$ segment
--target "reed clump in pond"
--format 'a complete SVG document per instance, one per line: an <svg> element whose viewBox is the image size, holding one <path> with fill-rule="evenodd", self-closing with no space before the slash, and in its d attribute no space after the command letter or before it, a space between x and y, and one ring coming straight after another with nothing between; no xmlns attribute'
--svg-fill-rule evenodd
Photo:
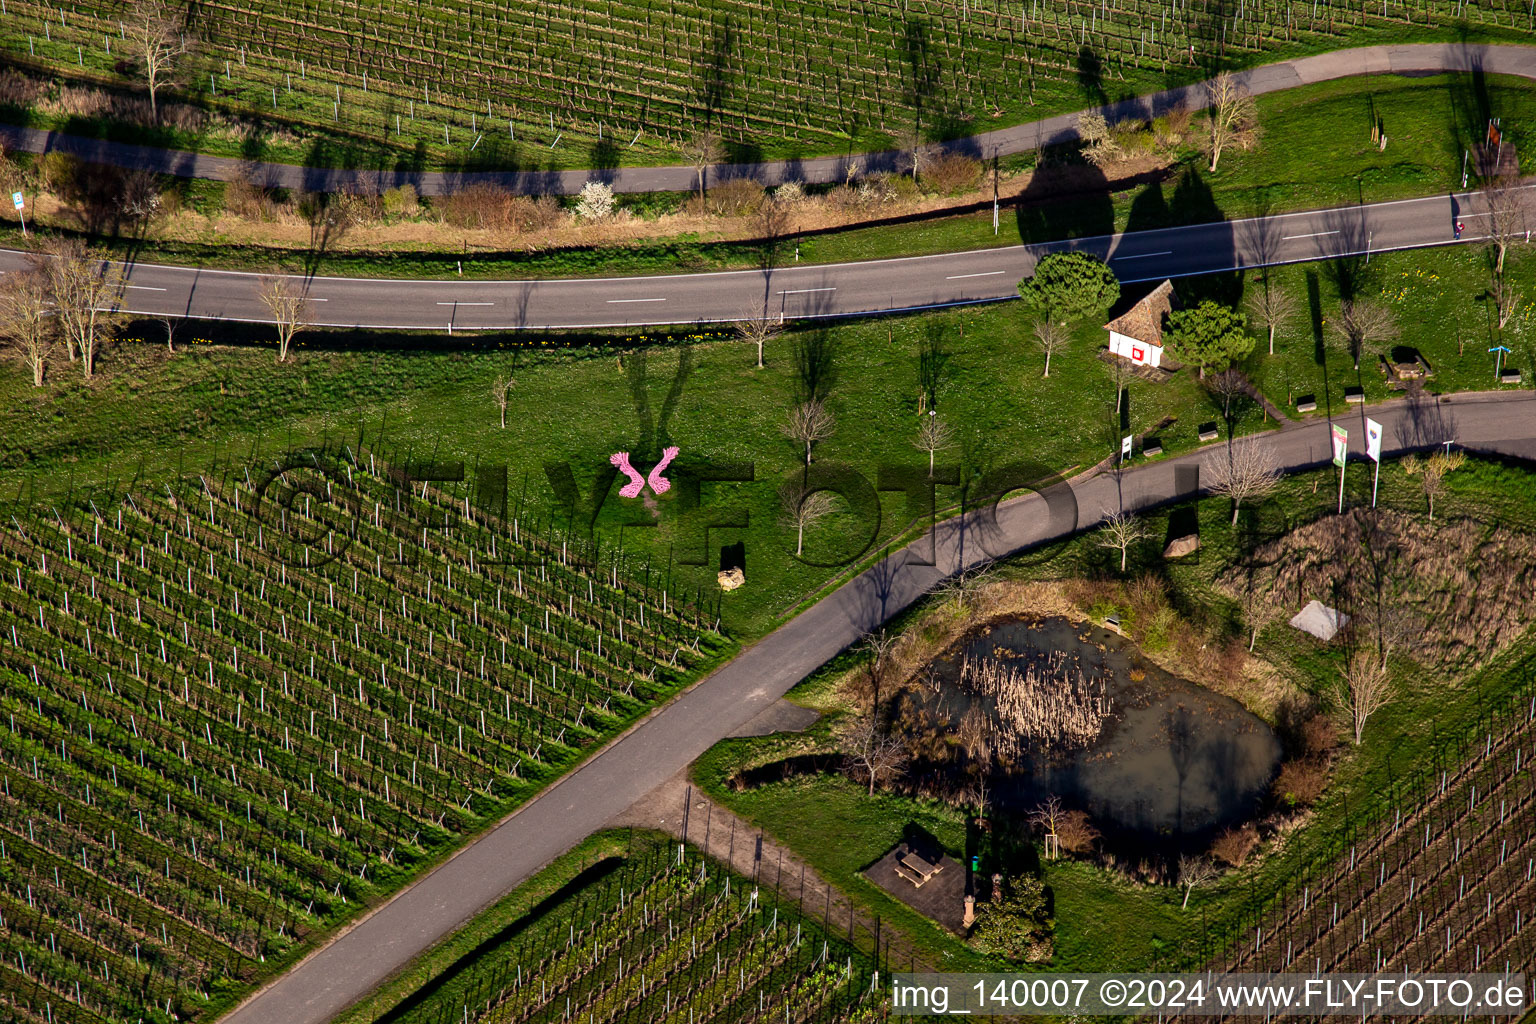
<svg viewBox="0 0 1536 1024"><path fill-rule="evenodd" d="M1005 764L1031 754L1061 752L1086 747L1096 741L1113 709L1105 678L1086 674L1078 661L1061 651L1052 651L1043 659L1033 659L1019 666L993 657L963 658L960 673L960 686L990 701L996 710L990 753Z"/></svg>

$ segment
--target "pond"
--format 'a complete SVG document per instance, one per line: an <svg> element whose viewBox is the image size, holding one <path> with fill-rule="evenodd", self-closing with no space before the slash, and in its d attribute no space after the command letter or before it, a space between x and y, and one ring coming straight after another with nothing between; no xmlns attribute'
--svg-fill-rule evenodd
<svg viewBox="0 0 1536 1024"><path fill-rule="evenodd" d="M1027 810L1052 794L1090 814L1107 839L1182 849L1198 846L1222 829L1255 816L1281 757L1281 745L1268 725L1234 701L1147 663L1131 641L1107 629L1057 618L1000 622L968 638L930 665L917 686L904 695L901 719L925 721L992 759L990 801L1001 810Z"/></svg>

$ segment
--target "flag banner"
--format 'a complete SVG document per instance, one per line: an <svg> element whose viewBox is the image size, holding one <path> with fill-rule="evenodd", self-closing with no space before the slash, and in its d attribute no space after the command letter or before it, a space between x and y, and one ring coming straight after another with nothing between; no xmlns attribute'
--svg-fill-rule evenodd
<svg viewBox="0 0 1536 1024"><path fill-rule="evenodd" d="M1380 462L1383 431L1382 425L1372 419L1366 418L1366 451L1369 458L1378 463Z"/></svg>
<svg viewBox="0 0 1536 1024"><path fill-rule="evenodd" d="M1133 439L1134 435L1128 435L1123 438L1121 446L1121 454L1123 458L1128 458L1132 455L1133 447Z"/></svg>
<svg viewBox="0 0 1536 1024"><path fill-rule="evenodd" d="M1338 466L1343 467L1346 461L1348 441L1348 433L1346 429L1336 424L1331 426L1333 453L1333 463Z"/></svg>

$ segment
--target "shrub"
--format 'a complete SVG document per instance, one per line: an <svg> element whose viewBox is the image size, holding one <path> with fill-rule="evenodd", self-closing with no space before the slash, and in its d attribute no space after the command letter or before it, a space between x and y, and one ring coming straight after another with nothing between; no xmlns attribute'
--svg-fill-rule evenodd
<svg viewBox="0 0 1536 1024"><path fill-rule="evenodd" d="M1327 780L1327 767L1322 761L1310 757L1284 762L1272 785L1275 796L1290 807L1306 806L1314 803L1324 790Z"/></svg>
<svg viewBox="0 0 1536 1024"><path fill-rule="evenodd" d="M8 69L0 73L0 106L27 108L34 106L45 93L45 86L41 81L28 77L13 69Z"/></svg>
<svg viewBox="0 0 1536 1024"><path fill-rule="evenodd" d="M613 189L606 183L596 180L589 180L581 188L576 206L576 214L584 220L598 221L606 219L613 213L615 201Z"/></svg>
<svg viewBox="0 0 1536 1024"><path fill-rule="evenodd" d="M442 197L436 205L443 222L451 226L466 229L502 229L509 225L513 197L504 189L489 183L473 183Z"/></svg>
<svg viewBox="0 0 1536 1024"><path fill-rule="evenodd" d="M80 161L75 157L66 153L53 151L44 154L36 160L35 165L39 186L45 190L62 193L73 187L79 173Z"/></svg>
<svg viewBox="0 0 1536 1024"><path fill-rule="evenodd" d="M1325 756L1331 753L1338 744L1338 734L1335 726L1324 714L1316 713L1302 725L1301 739L1305 753L1311 756Z"/></svg>
<svg viewBox="0 0 1536 1024"><path fill-rule="evenodd" d="M240 178L228 183L224 196L223 209L232 215L254 221L270 221L275 216L276 204L270 192L245 178Z"/></svg>
<svg viewBox="0 0 1536 1024"><path fill-rule="evenodd" d="M382 206L385 216L391 217L412 216L419 211L418 193L414 185L407 183L400 186L385 190L382 196Z"/></svg>
<svg viewBox="0 0 1536 1024"><path fill-rule="evenodd" d="M1152 613L1151 617L1146 620L1141 642L1143 649L1150 652L1159 652L1167 649L1170 643L1171 632L1177 620L1177 615L1171 607L1163 606Z"/></svg>
<svg viewBox="0 0 1536 1024"><path fill-rule="evenodd" d="M762 184L752 178L742 177L729 179L712 187L707 194L707 204L710 212L716 215L733 217L748 216L756 212L766 196Z"/></svg>
<svg viewBox="0 0 1536 1024"><path fill-rule="evenodd" d="M1211 856L1233 867L1240 867L1252 853L1258 842L1257 830L1251 824L1236 828L1228 828L1212 843Z"/></svg>
<svg viewBox="0 0 1536 1024"><path fill-rule="evenodd" d="M1079 810L1072 810L1064 813L1056 828L1056 832L1061 849L1074 854L1083 854L1090 851L1101 834L1092 825L1086 812Z"/></svg>
<svg viewBox="0 0 1536 1024"><path fill-rule="evenodd" d="M783 183L774 190L773 195L779 202L792 205L803 202L807 197L801 182L791 180Z"/></svg>
<svg viewBox="0 0 1536 1024"><path fill-rule="evenodd" d="M1049 915L1046 892L1043 883L1032 875L1010 878L1006 894L995 894L993 900L981 907L974 940L979 950L1015 961L1038 961L1048 959L1052 951L1051 935L1053 924Z"/></svg>
<svg viewBox="0 0 1536 1024"><path fill-rule="evenodd" d="M554 196L531 197L527 196L514 196L509 209L509 227L514 230L525 231L545 230L558 225L563 215L563 210L559 199Z"/></svg>
<svg viewBox="0 0 1536 1024"><path fill-rule="evenodd" d="M979 182L982 172L982 166L979 161L959 154L950 154L940 157L929 164L922 177L922 182L929 190L944 194L954 194L974 188Z"/></svg>

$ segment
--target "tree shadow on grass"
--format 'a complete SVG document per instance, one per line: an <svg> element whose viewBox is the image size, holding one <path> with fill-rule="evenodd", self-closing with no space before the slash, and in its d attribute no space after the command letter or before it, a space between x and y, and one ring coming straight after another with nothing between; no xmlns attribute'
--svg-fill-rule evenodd
<svg viewBox="0 0 1536 1024"><path fill-rule="evenodd" d="M1026 243L1105 236L1114 233L1115 219L1109 181L1101 170L1081 158L1072 146L1055 146L1041 152L1041 160L1027 186L1014 201L1016 222L1021 239Z"/></svg>

